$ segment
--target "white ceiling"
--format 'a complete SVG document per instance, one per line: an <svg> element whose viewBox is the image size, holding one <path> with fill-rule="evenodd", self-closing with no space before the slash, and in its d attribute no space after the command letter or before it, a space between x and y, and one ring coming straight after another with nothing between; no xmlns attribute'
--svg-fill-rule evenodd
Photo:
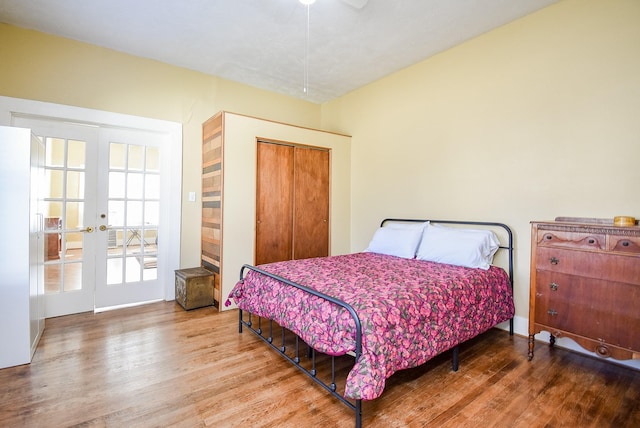
<svg viewBox="0 0 640 428"><path fill-rule="evenodd" d="M307 7L295 0L0 0L0 22L69 38L182 67L318 103L326 102L490 30L558 1L552 0L319 0L309 7L308 92L304 93L305 43L307 31Z"/></svg>

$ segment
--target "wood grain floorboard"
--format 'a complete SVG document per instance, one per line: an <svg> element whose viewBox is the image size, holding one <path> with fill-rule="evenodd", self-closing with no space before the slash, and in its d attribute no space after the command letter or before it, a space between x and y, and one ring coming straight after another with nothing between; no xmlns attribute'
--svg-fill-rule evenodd
<svg viewBox="0 0 640 428"><path fill-rule="evenodd" d="M173 302L163 302L97 314L89 313L49 319L32 364L0 370L0 427L353 427L353 413L248 331L238 334L237 311L218 312L214 307L185 311ZM379 399L363 403L363 427L640 427L640 372L605 361L538 344L534 361L527 361L527 340L499 330L490 331L461 346L459 372L451 372L450 353L446 353L417 368L400 371L387 380L385 391ZM337 365L344 368L345 359L337 359Z"/></svg>

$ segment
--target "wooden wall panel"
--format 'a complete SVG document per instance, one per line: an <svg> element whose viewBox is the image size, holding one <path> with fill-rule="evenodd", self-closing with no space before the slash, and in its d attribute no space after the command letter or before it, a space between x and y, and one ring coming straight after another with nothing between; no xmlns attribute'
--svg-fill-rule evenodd
<svg viewBox="0 0 640 428"><path fill-rule="evenodd" d="M219 277L221 269L222 217L222 171L223 149L223 116L220 112L208 120L203 125L202 179L202 213L201 246L201 263L203 267L214 273L214 281L215 287L220 287ZM216 289L216 295L220 297L220 290Z"/></svg>

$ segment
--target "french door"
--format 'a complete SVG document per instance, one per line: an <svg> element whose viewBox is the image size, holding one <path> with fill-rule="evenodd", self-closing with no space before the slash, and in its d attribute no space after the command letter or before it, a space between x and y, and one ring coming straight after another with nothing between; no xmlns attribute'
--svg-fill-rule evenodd
<svg viewBox="0 0 640 428"><path fill-rule="evenodd" d="M160 161L165 136L147 131L114 128L30 118L15 118L14 125L29 128L45 142L45 192L43 196L45 209L45 316L50 317L120 306L161 299L166 296L158 272L160 247L161 175Z"/></svg>
<svg viewBox="0 0 640 428"><path fill-rule="evenodd" d="M161 194L160 183L160 162L162 135L142 131L103 129L99 137L98 187L101 191L97 204L97 244L96 259L101 261L96 266L96 308L102 308L162 299L165 294L158 278L160 211Z"/></svg>

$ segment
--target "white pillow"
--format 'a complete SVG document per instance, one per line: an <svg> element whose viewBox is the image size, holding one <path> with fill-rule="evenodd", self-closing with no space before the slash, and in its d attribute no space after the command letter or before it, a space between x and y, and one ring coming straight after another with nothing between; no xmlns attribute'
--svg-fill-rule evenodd
<svg viewBox="0 0 640 428"><path fill-rule="evenodd" d="M493 257L500 245L498 238L491 230L453 228L430 224L425 229L416 255L417 259L488 270L493 261Z"/></svg>
<svg viewBox="0 0 640 428"><path fill-rule="evenodd" d="M407 258L414 258L423 233L422 228L404 228L380 227L375 233L368 247L365 251Z"/></svg>

